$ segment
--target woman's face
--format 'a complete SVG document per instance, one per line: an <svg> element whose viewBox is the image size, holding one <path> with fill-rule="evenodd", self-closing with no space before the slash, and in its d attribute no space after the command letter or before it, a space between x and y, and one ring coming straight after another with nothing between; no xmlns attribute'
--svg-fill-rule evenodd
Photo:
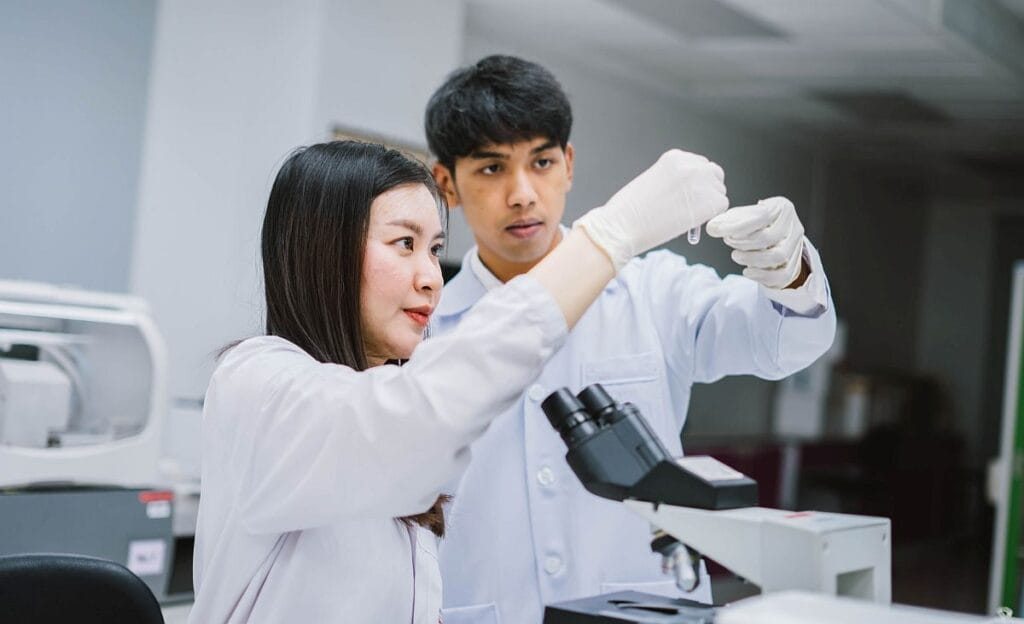
<svg viewBox="0 0 1024 624"><path fill-rule="evenodd" d="M380 365L389 359L407 359L422 340L429 319L440 297L442 278L438 256L443 246L444 236L435 199L424 185L411 184L398 187L381 194L372 203L362 275L361 314L362 330L368 362L372 366Z"/></svg>

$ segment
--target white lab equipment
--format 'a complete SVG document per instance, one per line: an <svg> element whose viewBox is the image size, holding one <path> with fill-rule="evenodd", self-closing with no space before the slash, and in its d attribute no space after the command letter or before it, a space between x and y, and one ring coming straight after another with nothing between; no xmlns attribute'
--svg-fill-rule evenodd
<svg viewBox="0 0 1024 624"><path fill-rule="evenodd" d="M798 590L857 598L887 604L891 602L891 525L887 518L809 511L795 512L757 507L711 510L627 500L623 503L656 526L760 588L765 593L787 590Z"/></svg>
<svg viewBox="0 0 1024 624"><path fill-rule="evenodd" d="M71 404L71 384L69 376L53 363L44 361L24 361L13 359L0 359L0 443L13 446L43 448L47 446L52 432L66 430L70 416ZM19 414L32 414L31 418L18 417Z"/></svg>
<svg viewBox="0 0 1024 624"><path fill-rule="evenodd" d="M946 624L1019 624L1022 620L1015 618L971 615L946 611L899 605L886 605L824 595L793 591L770 594L749 598L725 607L718 611L714 620L716 624Z"/></svg>
<svg viewBox="0 0 1024 624"><path fill-rule="evenodd" d="M162 419L165 408L165 348L144 302L136 297L94 292L33 282L0 281L0 488L55 481L125 486L151 486L159 481L158 468Z"/></svg>
<svg viewBox="0 0 1024 624"><path fill-rule="evenodd" d="M650 624L778 624L878 622L896 624L951 624L992 621L988 618L891 605L891 525L887 518L816 512L793 512L756 507L756 482L711 457L672 458L634 405L616 402L600 384L592 384L575 396L563 388L545 398L542 409L569 449L565 459L587 490L601 497L620 501L659 529L650 547L678 565L696 565L698 557L677 557L679 544L689 551L705 555L761 588L763 595L719 608L690 601L630 591L616 592L548 605L543 624L580 624L616 621ZM686 591L700 575L676 571L677 583Z"/></svg>

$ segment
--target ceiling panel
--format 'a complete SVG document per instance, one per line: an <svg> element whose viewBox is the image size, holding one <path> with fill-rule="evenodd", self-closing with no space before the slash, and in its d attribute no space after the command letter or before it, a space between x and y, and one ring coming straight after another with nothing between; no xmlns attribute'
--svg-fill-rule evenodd
<svg viewBox="0 0 1024 624"><path fill-rule="evenodd" d="M681 4L678 0L607 0L622 6L634 14L643 16L655 23L673 30L687 39L718 38L782 38L787 35L784 31L749 14L717 0L687 0Z"/></svg>
<svg viewBox="0 0 1024 624"><path fill-rule="evenodd" d="M833 140L869 144L872 150L897 151L913 148L989 152L1024 143L1024 130L1018 122L1024 114L1024 62L1008 62L1008 51L1024 48L1024 20L1018 28L1006 22L1007 16L1024 16L1024 0L946 0L635 0L518 0L467 0L468 23L478 37L513 42L516 50L544 50L632 84L674 98L699 111L768 128L821 127ZM865 133L862 122L814 95L822 91L867 94L882 91L894 98L907 98L950 118L953 123L922 129L908 112L905 123L893 118ZM978 38L989 28L1000 35L998 43Z"/></svg>

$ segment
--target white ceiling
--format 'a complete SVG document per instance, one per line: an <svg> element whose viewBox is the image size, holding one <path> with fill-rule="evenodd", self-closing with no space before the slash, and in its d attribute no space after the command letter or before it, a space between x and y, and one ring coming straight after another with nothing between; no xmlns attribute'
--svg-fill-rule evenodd
<svg viewBox="0 0 1024 624"><path fill-rule="evenodd" d="M988 158L1024 165L1024 0L517 0L468 0L468 19L473 32L513 43L521 48L545 50L679 100L696 109L745 123L852 147L864 153L905 159L909 156L949 162ZM851 97L874 113L866 118L835 103ZM921 118L910 105L931 109L932 114ZM881 107L902 104L889 115ZM863 102L881 95L885 101Z"/></svg>

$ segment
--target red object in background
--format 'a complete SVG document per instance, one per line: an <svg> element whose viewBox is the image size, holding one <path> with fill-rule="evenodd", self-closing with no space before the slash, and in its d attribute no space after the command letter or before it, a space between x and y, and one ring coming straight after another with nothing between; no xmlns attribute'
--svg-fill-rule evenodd
<svg viewBox="0 0 1024 624"><path fill-rule="evenodd" d="M172 501L174 497L173 491L163 490L152 490L150 491L143 491L138 494L139 500L143 504L159 501Z"/></svg>

